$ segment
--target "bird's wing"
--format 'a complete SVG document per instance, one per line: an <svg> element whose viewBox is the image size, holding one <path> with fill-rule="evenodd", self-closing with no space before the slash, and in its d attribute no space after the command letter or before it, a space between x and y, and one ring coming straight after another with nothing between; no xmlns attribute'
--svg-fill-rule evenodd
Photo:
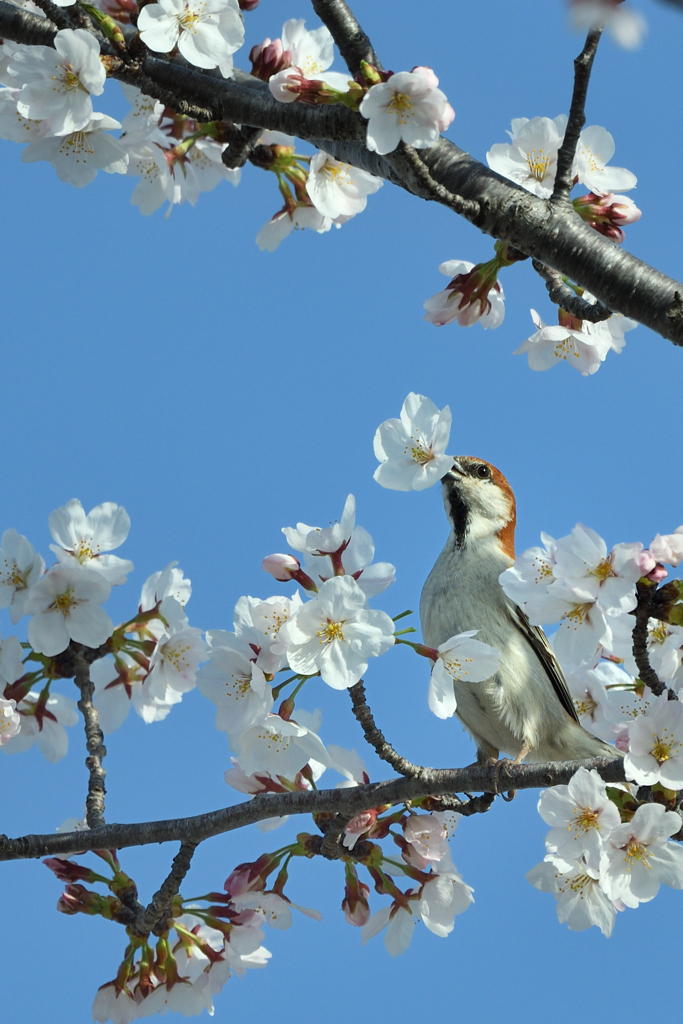
<svg viewBox="0 0 683 1024"><path fill-rule="evenodd" d="M538 626L531 624L527 615L519 606L514 605L510 609L513 620L533 648L546 672L563 707L575 721L579 723L579 718L560 665L552 648L542 629Z"/></svg>

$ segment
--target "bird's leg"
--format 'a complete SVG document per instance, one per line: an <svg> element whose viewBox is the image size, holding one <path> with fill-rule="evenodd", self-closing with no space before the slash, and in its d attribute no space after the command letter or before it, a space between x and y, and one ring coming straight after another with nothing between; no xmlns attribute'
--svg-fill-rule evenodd
<svg viewBox="0 0 683 1024"><path fill-rule="evenodd" d="M494 780L496 787L496 792L499 791L500 774L503 767L509 765L515 766L521 764L531 749L530 744L524 743L514 760L507 758L495 761L496 769ZM516 796L516 790L512 789L505 793L500 794L506 802L510 802Z"/></svg>

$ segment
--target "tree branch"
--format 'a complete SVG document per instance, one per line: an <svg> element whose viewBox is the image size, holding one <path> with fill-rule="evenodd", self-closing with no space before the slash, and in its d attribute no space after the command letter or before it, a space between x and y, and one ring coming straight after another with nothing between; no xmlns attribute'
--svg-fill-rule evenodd
<svg viewBox="0 0 683 1024"><path fill-rule="evenodd" d="M591 304L576 294L562 279L562 275L558 272L534 259L532 263L533 268L545 282L550 300L579 319L595 323L603 321L611 317L612 312L600 303Z"/></svg>
<svg viewBox="0 0 683 1024"><path fill-rule="evenodd" d="M507 761L493 765L474 765L461 769L425 769L420 777L398 779L349 788L259 795L241 804L191 817L152 822L107 825L91 830L57 834L29 835L14 840L0 835L0 861L62 855L96 849L117 849L171 841L198 843L210 837L232 831L271 817L299 814L335 813L350 817L381 804L391 805L430 796L436 797L461 792L496 793L500 787L519 790L542 788L567 783L579 768L596 769L606 782L625 781L622 757L601 757L588 760L515 765Z"/></svg>
<svg viewBox="0 0 683 1024"><path fill-rule="evenodd" d="M654 594L656 591L651 587L645 584L638 583L637 588L638 603L634 614L636 621L632 635L633 644L632 648L633 654L641 681L647 685L657 697L667 691L670 699L677 700L677 695L661 681L650 663L647 647L648 621L651 615Z"/></svg>
<svg viewBox="0 0 683 1024"><path fill-rule="evenodd" d="M363 730L366 741L374 748L378 756L403 776L410 778L419 778L427 769L412 763L397 753L393 747L387 742L381 730L377 727L370 709L366 701L364 684L362 680L350 687L349 692L352 700L353 712Z"/></svg>
<svg viewBox="0 0 683 1024"><path fill-rule="evenodd" d="M395 151L385 157L390 166L396 170L407 187L412 191L418 192L424 199L438 202L473 222L480 214L480 204L475 200L465 200L460 196L452 193L432 177L427 166L413 147L401 142Z"/></svg>
<svg viewBox="0 0 683 1024"><path fill-rule="evenodd" d="M75 683L82 695L77 705L84 717L86 741L88 756L84 762L89 770L88 793L86 801L86 820L89 828L94 829L104 825L105 783L106 772L101 764L106 755L103 734L99 724L99 715L92 702L94 691L94 685L90 677L90 669L82 645L73 643L69 646L74 648Z"/></svg>
<svg viewBox="0 0 683 1024"><path fill-rule="evenodd" d="M573 166L579 137L586 120L585 111L586 98L594 59L603 28L595 27L589 31L582 53L574 61L574 85L569 117L562 144L557 156L557 168L551 202L567 203L573 183Z"/></svg>
<svg viewBox="0 0 683 1024"><path fill-rule="evenodd" d="M361 61L366 61L381 70L382 66L367 35L363 30L344 0L311 0L314 11L329 30L351 74L355 76L360 71Z"/></svg>
<svg viewBox="0 0 683 1024"><path fill-rule="evenodd" d="M547 202L500 176L445 139L420 154L431 178L449 194L479 204L479 213L467 217L479 230L511 245L588 289L608 309L633 318L676 344L683 346L683 285L651 267L600 235L564 204ZM234 80L225 80L148 55L135 66L112 60L113 76L141 87L147 95L155 96L179 112L203 120L223 120L247 126L279 130L318 145L333 156L386 179L422 198L433 199L435 194L414 177L408 182L388 159L366 150L366 121L342 105L316 106L298 103L284 104L273 99L266 84L236 71ZM0 36L20 42L50 43L50 28L40 19L0 0Z"/></svg>
<svg viewBox="0 0 683 1024"><path fill-rule="evenodd" d="M150 932L159 935L168 929L168 920L171 915L172 901L179 891L182 883L189 870L194 853L198 844L190 840L186 840L181 843L180 849L173 860L171 870L169 874L153 897L150 903L139 916L132 929L138 935L146 935Z"/></svg>

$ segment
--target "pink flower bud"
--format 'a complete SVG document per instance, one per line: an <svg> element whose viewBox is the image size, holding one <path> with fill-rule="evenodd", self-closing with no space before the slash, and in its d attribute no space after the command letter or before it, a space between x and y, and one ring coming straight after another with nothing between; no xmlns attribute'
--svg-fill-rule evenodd
<svg viewBox="0 0 683 1024"><path fill-rule="evenodd" d="M431 88L438 88L439 81L433 70L429 67L425 66L417 66L412 69L412 74L417 74L424 78Z"/></svg>
<svg viewBox="0 0 683 1024"><path fill-rule="evenodd" d="M262 569L279 581L290 581L301 568L300 563L295 557L289 554L281 554L277 553L265 557L262 562Z"/></svg>
<svg viewBox="0 0 683 1024"><path fill-rule="evenodd" d="M85 881L92 883L96 878L95 872L72 861L60 858L47 858L42 861L55 875L61 881L72 883L79 881Z"/></svg>
<svg viewBox="0 0 683 1024"><path fill-rule="evenodd" d="M363 927L370 918L370 909L367 897L370 891L369 886L356 878L347 880L344 899L342 903L342 908L346 921L354 927Z"/></svg>
<svg viewBox="0 0 683 1024"><path fill-rule="evenodd" d="M668 575L668 571L659 563L657 563L654 569L649 573L647 578L659 585Z"/></svg>
<svg viewBox="0 0 683 1024"><path fill-rule="evenodd" d="M263 854L254 862L246 862L237 866L225 881L224 888L233 898L246 892L254 890L263 891L268 875L279 865L279 859L268 854Z"/></svg>
<svg viewBox="0 0 683 1024"><path fill-rule="evenodd" d="M239 0L239 6L241 10L249 12L250 11L255 10L261 0Z"/></svg>
<svg viewBox="0 0 683 1024"><path fill-rule="evenodd" d="M273 40L267 37L262 43L253 47L249 55L252 66L251 74L256 77L266 82L277 73L291 67L291 51L283 49L281 38Z"/></svg>
<svg viewBox="0 0 683 1024"><path fill-rule="evenodd" d="M637 554L636 558L642 576L647 576L655 567L657 563L656 560L648 549L644 549Z"/></svg>
<svg viewBox="0 0 683 1024"><path fill-rule="evenodd" d="M624 241L625 235L620 226L634 223L642 217L642 212L629 197L612 194L602 195L591 192L572 201L573 206L577 213L595 230L619 244Z"/></svg>

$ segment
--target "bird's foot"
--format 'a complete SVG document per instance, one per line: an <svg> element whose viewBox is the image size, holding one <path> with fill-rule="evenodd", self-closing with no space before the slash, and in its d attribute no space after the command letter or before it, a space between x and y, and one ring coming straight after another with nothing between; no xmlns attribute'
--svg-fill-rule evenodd
<svg viewBox="0 0 683 1024"><path fill-rule="evenodd" d="M520 763L516 758L513 762L510 758L503 758L499 760L493 760L492 767L495 767L494 777L493 779L495 788L494 792L501 795L504 801L509 802L514 799L517 790L511 789L506 792L501 792L500 788L501 780L501 774L508 766Z"/></svg>

